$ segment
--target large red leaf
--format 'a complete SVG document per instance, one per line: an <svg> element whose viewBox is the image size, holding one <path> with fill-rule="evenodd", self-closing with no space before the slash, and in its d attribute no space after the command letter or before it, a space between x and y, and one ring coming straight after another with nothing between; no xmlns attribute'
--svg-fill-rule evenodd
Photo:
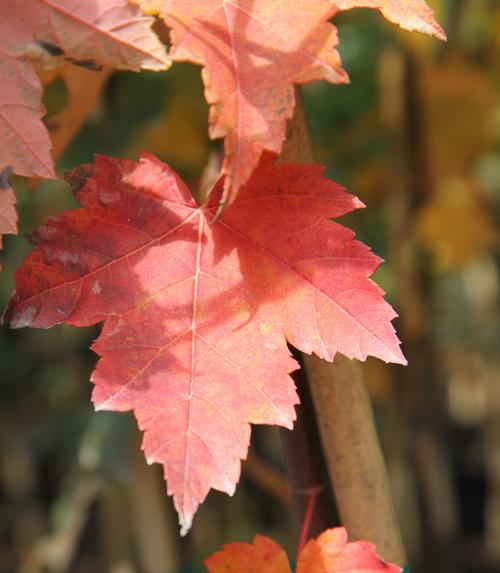
<svg viewBox="0 0 500 573"><path fill-rule="evenodd" d="M335 48L338 42L336 28L327 22L337 10L328 0L240 0L233 2L222 0L170 0L164 4L163 18L171 30L171 58L176 61L189 61L202 65L206 97L210 106L210 137L225 138L225 155L223 169L226 176L223 202L233 202L239 188L247 181L265 149L279 154L286 134L286 121L292 116L294 105L293 84L322 79L334 82L347 82L347 76L341 68L339 55Z"/></svg>
<svg viewBox="0 0 500 573"><path fill-rule="evenodd" d="M317 539L309 541L299 557L296 572L304 573L400 573L402 569L396 565L387 563L376 555L374 545L364 541L347 543L347 531L343 528L335 528L324 531ZM283 549L271 539L261 536L256 536L252 545L244 543L232 543L224 546L223 550L217 552L209 558L205 562L210 573L252 573L257 571L261 573L291 573L291 569Z"/></svg>
<svg viewBox="0 0 500 573"><path fill-rule="evenodd" d="M9 180L10 168L2 168L0 167L0 250L2 247L2 236L8 234L17 234L17 213L15 207L15 195Z"/></svg>
<svg viewBox="0 0 500 573"><path fill-rule="evenodd" d="M0 37L0 83L2 87L0 94L0 163L11 166L16 173L27 176L54 177L52 160L50 156L50 140L41 119L45 112L41 100L42 88L31 62L51 66L58 56L86 66L104 65L125 69L164 69L168 62L162 45L150 28L152 20L141 15L139 9L129 4L127 0L93 0L77 2L73 0L1 0Z"/></svg>
<svg viewBox="0 0 500 573"><path fill-rule="evenodd" d="M133 410L145 434L143 445L148 461L163 463L169 493L173 494L183 530L189 529L194 512L211 487L231 494L239 477L240 460L246 456L251 422L292 426L297 398L289 374L296 366L287 349L286 340L301 350L332 360L337 351L360 360L372 355L387 361L405 363L390 321L395 316L380 288L367 278L381 262L368 248L353 239L353 232L328 220L358 208L361 203L323 176L324 168L314 165L274 165L266 157L220 222L211 225L223 185L217 184L208 207L198 208L180 179L155 157L145 155L139 163L97 156L95 165L79 168L69 177L84 208L49 219L31 238L37 247L16 273L17 289L6 315L13 327L48 327L64 322L80 327L105 321L102 334L92 348L102 357L92 378L95 385L93 399L97 409Z"/></svg>
<svg viewBox="0 0 500 573"><path fill-rule="evenodd" d="M171 59L178 61L190 61L202 66L206 97L210 106L210 137L225 138L225 157L223 167L226 178L222 204L232 202L241 186L246 182L264 150L279 153L285 137L287 120L293 114L294 102L293 85L322 79L335 83L347 82L347 75L342 69L336 48L338 41L336 28L327 21L340 10L361 6L377 7L390 19L409 29L415 29L444 38L444 33L434 20L431 11L423 0L272 0L169 0L163 3L162 16L171 30ZM158 3L145 2L147 8L156 11Z"/></svg>
<svg viewBox="0 0 500 573"><path fill-rule="evenodd" d="M389 20L410 31L417 31L434 36L441 40L445 40L446 36L444 31L435 20L432 11L424 0L330 0L341 10L347 10L352 8L363 7L378 9Z"/></svg>

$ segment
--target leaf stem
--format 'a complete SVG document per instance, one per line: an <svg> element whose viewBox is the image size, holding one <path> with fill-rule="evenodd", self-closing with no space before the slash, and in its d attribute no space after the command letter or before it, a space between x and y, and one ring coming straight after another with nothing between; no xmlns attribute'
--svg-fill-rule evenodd
<svg viewBox="0 0 500 573"><path fill-rule="evenodd" d="M302 528L299 543L297 555L297 562L308 540L308 535L312 519L318 498L318 495L320 491L320 487L316 487L311 490L307 507Z"/></svg>

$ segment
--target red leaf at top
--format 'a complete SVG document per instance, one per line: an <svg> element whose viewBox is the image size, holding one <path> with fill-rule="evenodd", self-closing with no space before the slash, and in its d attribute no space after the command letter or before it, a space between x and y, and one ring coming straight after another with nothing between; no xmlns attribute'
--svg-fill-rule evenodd
<svg viewBox="0 0 500 573"><path fill-rule="evenodd" d="M64 322L80 327L106 321L93 349L102 357L92 377L95 387L92 399L99 410L133 410L145 434L143 445L148 461L162 463L169 491L173 496L185 532L197 508L211 487L232 494L239 477L241 459L246 456L251 423L279 424L291 428L297 399L289 373L296 368L285 342L333 361L336 351L361 360L372 354L388 361L405 363L390 321L395 315L379 287L367 278L381 261L353 237L353 232L328 220L358 208L362 204L323 176L324 168L314 165L274 165L266 158L220 222L212 224L223 182L219 183L207 208L198 208L180 179L155 157L145 155L139 163L97 156L96 165L77 168L70 179L84 208L49 219L31 238L38 246L16 273L17 290L6 315L13 327L31 326L45 328Z"/></svg>
<svg viewBox="0 0 500 573"><path fill-rule="evenodd" d="M377 9L390 21L410 31L418 31L435 37L441 40L446 40L446 35L444 31L435 20L432 11L424 0L330 0L341 10L346 10L359 7L365 7Z"/></svg>
<svg viewBox="0 0 500 573"><path fill-rule="evenodd" d="M210 105L210 138L225 138L225 154L223 171L226 175L223 202L231 203L242 185L247 181L265 149L279 154L286 134L286 121L292 116L294 105L293 84L323 79L331 82L342 83L347 81L347 76L341 68L339 53L334 49L338 43L336 28L328 22L337 9L327 0L239 0L232 2L225 0L170 0L164 4L163 18L171 30L171 58L176 61L190 61L203 66L206 99Z"/></svg>
<svg viewBox="0 0 500 573"><path fill-rule="evenodd" d="M0 168L0 250L2 247L2 236L6 234L17 234L17 213L15 207L15 195L9 180L10 170L9 168Z"/></svg>
<svg viewBox="0 0 500 573"><path fill-rule="evenodd" d="M328 529L316 539L309 541L299 557L296 572L303 573L399 573L403 570L397 565L387 563L375 554L375 545L364 541L347 543L347 531L343 528ZM223 550L216 553L209 558L205 562L210 573L253 573L257 571L261 573L291 573L291 569L283 549L271 539L260 536L256 536L252 545L241 543L232 543L224 546Z"/></svg>
<svg viewBox="0 0 500 573"><path fill-rule="evenodd" d="M223 167L226 178L222 203L232 203L240 187L248 180L264 149L279 154L285 137L287 119L292 116L294 105L293 84L300 84L322 79L335 83L345 83L348 77L341 67L340 57L336 49L338 41L336 28L327 21L341 9L366 6L380 9L387 18L409 29L416 29L444 39L444 33L434 20L431 12L424 0L293 0L170 0L164 2L162 16L171 30L172 47L169 53L174 61L190 61L203 66L206 99L211 106L210 117L210 137L225 138L225 157Z"/></svg>
<svg viewBox="0 0 500 573"><path fill-rule="evenodd" d="M150 28L152 19L141 16L140 9L129 4L127 0L97 0L76 2L71 0L1 0L0 37L0 133L0 163L10 166L18 174L27 176L54 177L53 163L50 154L50 139L41 119L45 112L41 101L42 87L30 61L53 66L55 57L61 57L82 65L93 66L104 65L125 69L138 70L142 68L157 70L166 68L168 63L164 48Z"/></svg>

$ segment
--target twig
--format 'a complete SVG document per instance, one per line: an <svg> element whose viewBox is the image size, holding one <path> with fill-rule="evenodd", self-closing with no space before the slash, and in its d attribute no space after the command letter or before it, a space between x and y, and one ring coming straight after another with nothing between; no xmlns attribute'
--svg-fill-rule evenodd
<svg viewBox="0 0 500 573"><path fill-rule="evenodd" d="M307 531L309 537L314 537L329 527L339 524L329 480L316 421L316 416L306 378L303 369L294 374L301 405L297 406L297 418L292 431L281 429L280 433L290 485L290 490L298 536L300 527L305 523L310 501L311 492L316 491L318 499L317 508L309 521ZM296 358L301 359L301 354L295 351Z"/></svg>
<svg viewBox="0 0 500 573"><path fill-rule="evenodd" d="M282 472L275 469L255 454L250 452L246 461L243 466L243 470L246 476L250 479L259 487L270 494L285 505L290 505L291 501L290 491L288 482Z"/></svg>
<svg viewBox="0 0 500 573"><path fill-rule="evenodd" d="M297 555L297 562L308 540L309 532L317 501L320 490L316 487L310 494L309 502L308 503L301 533L299 543Z"/></svg>

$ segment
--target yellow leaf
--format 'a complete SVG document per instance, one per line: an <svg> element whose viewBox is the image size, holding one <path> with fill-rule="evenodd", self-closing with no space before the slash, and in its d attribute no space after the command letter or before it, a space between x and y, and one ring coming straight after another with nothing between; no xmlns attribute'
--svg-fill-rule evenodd
<svg viewBox="0 0 500 573"><path fill-rule="evenodd" d="M460 179L445 181L421 209L416 218L416 234L422 242L433 254L435 270L439 272L445 272L463 264L498 243L498 231L490 214L485 204L470 182Z"/></svg>
<svg viewBox="0 0 500 573"><path fill-rule="evenodd" d="M79 131L94 109L99 99L103 89L111 73L110 69L105 68L99 71L92 71L68 63L66 63L56 69L41 73L41 79L45 86L58 78L64 81L68 95L68 102L60 112L46 120L53 147L52 153L55 160L60 157Z"/></svg>
<svg viewBox="0 0 500 573"><path fill-rule="evenodd" d="M429 66L424 70L422 83L425 120L429 149L428 153L434 173L439 176L448 176L464 175L469 171L472 161L492 142L491 125L491 118L497 102L497 91L492 77L484 70L457 57L451 57L443 62Z"/></svg>
<svg viewBox="0 0 500 573"><path fill-rule="evenodd" d="M206 114L196 108L189 99L181 95L175 95L170 99L160 120L147 126L139 136L135 144L153 153L162 159L182 169L187 169L195 171L201 170L207 161L209 146L208 138L206 134Z"/></svg>
<svg viewBox="0 0 500 573"><path fill-rule="evenodd" d="M131 3L139 5L140 8L145 14L155 16L160 14L162 10L164 4L164 0L129 0Z"/></svg>

